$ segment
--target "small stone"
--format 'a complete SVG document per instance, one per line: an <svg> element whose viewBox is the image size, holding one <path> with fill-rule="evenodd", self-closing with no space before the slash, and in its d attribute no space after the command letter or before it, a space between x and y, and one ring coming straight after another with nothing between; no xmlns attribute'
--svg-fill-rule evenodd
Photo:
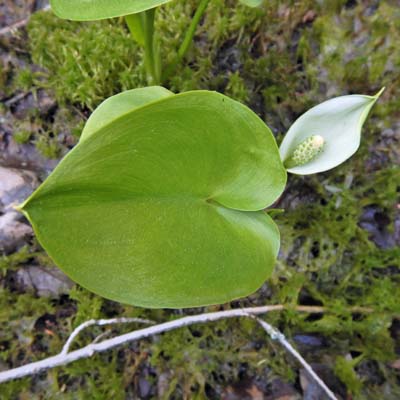
<svg viewBox="0 0 400 400"><path fill-rule="evenodd" d="M0 212L6 212L12 210L12 205L17 205L24 201L33 191L38 185L38 181L36 175L30 171L11 169L0 167Z"/></svg>
<svg viewBox="0 0 400 400"><path fill-rule="evenodd" d="M301 396L295 389L292 385L277 378L272 381L271 386L271 390L270 388L271 395L267 396L265 400L300 400Z"/></svg>
<svg viewBox="0 0 400 400"><path fill-rule="evenodd" d="M393 129L387 128L382 131L382 137L389 138L391 138L396 137L396 133L395 132Z"/></svg>
<svg viewBox="0 0 400 400"><path fill-rule="evenodd" d="M146 378L140 376L138 384L139 388L139 393L141 398L144 398L149 396L151 392L151 386L149 382Z"/></svg>
<svg viewBox="0 0 400 400"><path fill-rule="evenodd" d="M315 335L311 335L299 334L293 337L294 341L301 346L308 347L322 347L324 344L324 339Z"/></svg>
<svg viewBox="0 0 400 400"><path fill-rule="evenodd" d="M395 229L393 233L389 228L391 222L392 222L385 210L379 208L379 207L373 205L365 207L359 221L359 226L363 229L369 233L370 240L372 240L379 248L386 249L392 248L396 246L398 241L396 229L396 220L394 224Z"/></svg>
<svg viewBox="0 0 400 400"><path fill-rule="evenodd" d="M390 364L390 366L391 368L400 370L400 359L398 359L396 360Z"/></svg>
<svg viewBox="0 0 400 400"><path fill-rule="evenodd" d="M30 114L34 110L39 112L41 116L45 116L51 113L56 107L56 103L55 99L50 96L47 92L43 90L39 90L34 97L34 95L31 92L24 96L24 94L11 106L12 110L15 117L20 120L28 118Z"/></svg>
<svg viewBox="0 0 400 400"><path fill-rule="evenodd" d="M31 172L22 170L10 169L0 167L0 253L9 253L15 251L18 247L22 246L25 242L32 234L32 229L28 224L24 222L23 215L15 211L13 207L23 202L33 191L38 185L38 181L36 175Z"/></svg>
<svg viewBox="0 0 400 400"><path fill-rule="evenodd" d="M14 251L23 245L29 237L33 234L31 226L17 220L20 219L20 215L16 211L12 211L0 216L0 253L10 253Z"/></svg>
<svg viewBox="0 0 400 400"><path fill-rule="evenodd" d="M0 123L0 163L3 167L12 168L22 168L25 170L37 171L46 175L54 169L58 162L58 160L48 159L42 156L38 151L34 144L30 143L20 144L16 143L11 133L13 129L6 129L4 130Z"/></svg>
<svg viewBox="0 0 400 400"><path fill-rule="evenodd" d="M74 284L62 271L57 268L52 268L36 266L28 266L20 269L16 272L15 280L18 290L25 291L33 290L39 296L46 297L57 296L68 293Z"/></svg>

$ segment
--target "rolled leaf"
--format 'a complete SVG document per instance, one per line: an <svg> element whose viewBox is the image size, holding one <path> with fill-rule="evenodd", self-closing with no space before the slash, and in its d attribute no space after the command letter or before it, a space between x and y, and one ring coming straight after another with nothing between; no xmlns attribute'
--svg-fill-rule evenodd
<svg viewBox="0 0 400 400"><path fill-rule="evenodd" d="M61 18L80 21L84 21L105 19L133 14L145 11L157 7L172 0L50 0L51 7L56 15Z"/></svg>
<svg viewBox="0 0 400 400"><path fill-rule="evenodd" d="M140 46L144 47L146 42L146 37L143 16L143 14L139 13L135 13L137 14L130 14L125 16L125 20L130 32L132 37Z"/></svg>
<svg viewBox="0 0 400 400"><path fill-rule="evenodd" d="M59 267L76 282L98 294L117 301L140 306L180 308L222 303L253 293L271 274L279 248L279 231L270 217L262 210L274 202L284 189L286 176L275 141L268 127L247 107L215 92L197 91L167 96L124 112L108 113L105 124L101 119L100 108L91 121L92 126L79 143L64 159L45 182L21 207L31 222L40 242ZM100 107L117 106L119 96ZM93 129L98 117L99 130Z"/></svg>
<svg viewBox="0 0 400 400"><path fill-rule="evenodd" d="M322 151L317 152L314 158L307 162L301 165L290 167L287 170L292 173L302 175L312 174L322 172L333 168L341 164L353 155L359 147L361 138L361 130L370 110L379 97L383 90L374 96L356 95L341 96L322 103L314 107L298 118L286 134L280 146L281 159L285 162L289 161L288 165L291 165L292 158L299 146L310 138L319 136L323 138L323 147Z"/></svg>

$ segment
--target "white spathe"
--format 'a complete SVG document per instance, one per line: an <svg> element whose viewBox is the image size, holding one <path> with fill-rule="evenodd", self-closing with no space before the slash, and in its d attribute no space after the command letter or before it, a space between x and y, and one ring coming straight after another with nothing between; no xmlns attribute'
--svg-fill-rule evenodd
<svg viewBox="0 0 400 400"><path fill-rule="evenodd" d="M334 98L324 102L314 107L298 118L288 131L283 140L280 147L280 154L283 162L290 157L297 146L309 137L315 135L322 136L325 142L323 151L311 161L305 164L288 169L288 172L301 175L307 175L322 172L333 168L341 164L353 155L359 147L360 143L362 126L370 110L383 91L384 88L374 96L356 95L350 95Z"/></svg>

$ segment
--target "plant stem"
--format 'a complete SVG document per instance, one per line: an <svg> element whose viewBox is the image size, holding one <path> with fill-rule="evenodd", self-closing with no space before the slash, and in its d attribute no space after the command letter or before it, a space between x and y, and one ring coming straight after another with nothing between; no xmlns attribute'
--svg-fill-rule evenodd
<svg viewBox="0 0 400 400"><path fill-rule="evenodd" d="M156 9L154 8L144 12L144 23L145 53L145 63L147 71L149 75L149 83L154 84L159 84L161 77L161 71L159 57L159 48L158 41L155 34L154 25L155 13Z"/></svg>
<svg viewBox="0 0 400 400"><path fill-rule="evenodd" d="M199 5L193 17L190 25L182 42L177 54L175 58L168 66L165 70L162 76L162 80L163 82L169 78L176 68L182 61L186 55L189 49L192 42L198 25L207 7L210 0L201 0Z"/></svg>
<svg viewBox="0 0 400 400"><path fill-rule="evenodd" d="M156 7L138 14L134 14L126 16L125 19L128 27L135 41L144 47L144 62L149 84L159 84L161 77L160 59L159 48L159 44L156 34L155 36L154 23Z"/></svg>

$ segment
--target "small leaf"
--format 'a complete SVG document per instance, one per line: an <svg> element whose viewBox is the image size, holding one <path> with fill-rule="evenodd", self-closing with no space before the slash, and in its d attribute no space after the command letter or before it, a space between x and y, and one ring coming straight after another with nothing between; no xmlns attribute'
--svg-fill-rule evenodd
<svg viewBox="0 0 400 400"><path fill-rule="evenodd" d="M279 247L279 231L270 217L262 210L274 202L284 189L286 176L275 141L268 127L247 107L215 92L197 91L164 97L128 112L110 111L105 120L97 110L91 122L92 127L75 148L70 152L36 192L20 207L32 223L38 239L59 267L79 284L107 298L139 306L180 308L222 303L250 294L258 288L272 272ZM101 108L118 105L121 97L115 96ZM99 130L93 129L99 117ZM128 101L134 91L127 94Z"/></svg>
<svg viewBox="0 0 400 400"><path fill-rule="evenodd" d="M56 15L61 18L81 21L96 20L117 17L142 12L157 7L172 0L50 0L51 7Z"/></svg>
<svg viewBox="0 0 400 400"><path fill-rule="evenodd" d="M351 95L338 97L319 104L308 111L295 121L282 141L280 148L281 159L286 163L291 164L294 156L302 144L311 138L319 136L323 138L323 146L322 151L316 152L307 163L287 168L290 173L305 175L326 171L339 165L352 156L358 150L360 143L362 126L367 117L370 110L379 97L383 89L376 96Z"/></svg>

